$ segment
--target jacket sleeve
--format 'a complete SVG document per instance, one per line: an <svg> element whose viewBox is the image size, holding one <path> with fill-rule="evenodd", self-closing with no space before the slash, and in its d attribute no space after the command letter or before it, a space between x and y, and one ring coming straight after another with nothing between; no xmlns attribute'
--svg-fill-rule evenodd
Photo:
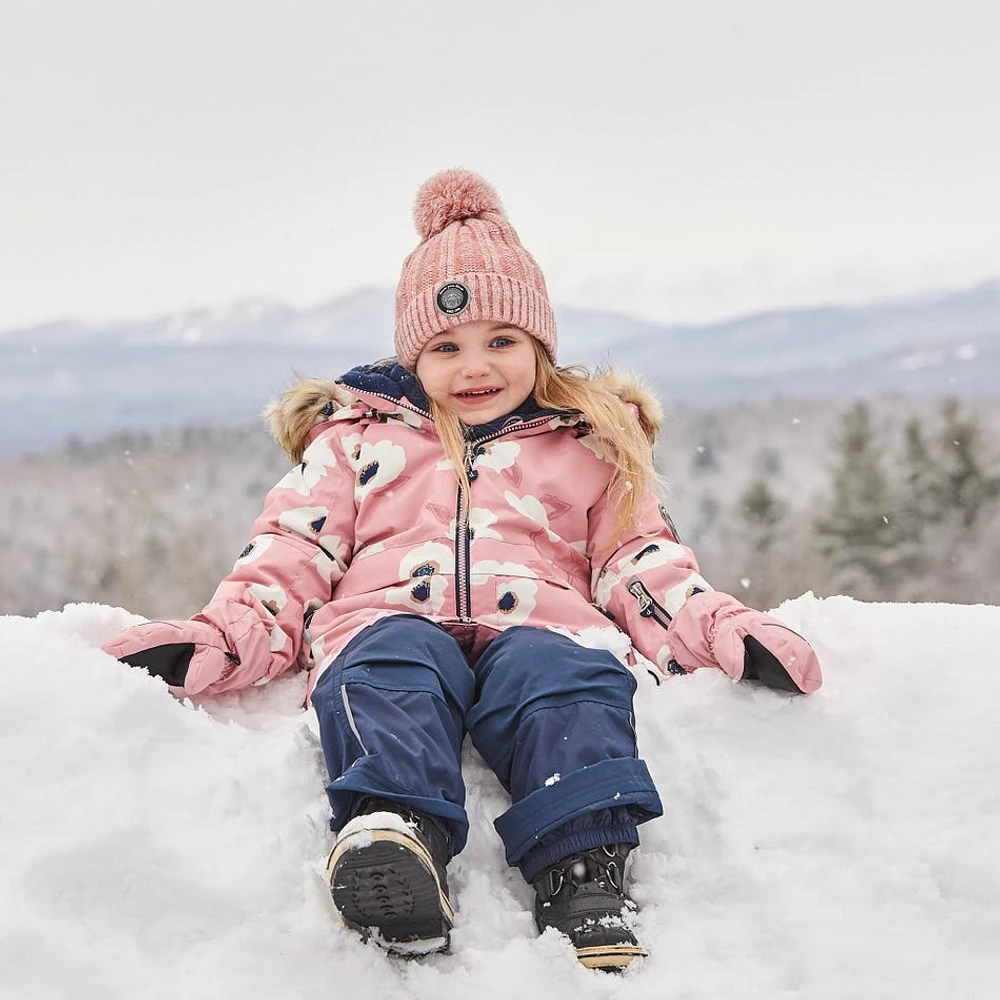
<svg viewBox="0 0 1000 1000"><path fill-rule="evenodd" d="M353 492L354 474L335 430L326 430L308 445L301 464L289 472L268 494L263 511L252 526L251 539L206 607L189 621L152 621L130 629L104 645L103 649L122 661L142 668L189 693L217 693L267 682L307 658L306 638L311 614L331 598L333 588L345 571L353 548L355 506Z"/></svg>
<svg viewBox="0 0 1000 1000"><path fill-rule="evenodd" d="M823 681L818 658L806 640L773 617L746 607L733 597L714 590L701 575L693 551L679 542L665 511L651 492L641 508L637 524L617 541L611 541L616 514L606 495L590 512L590 543L593 599L629 635L636 649L665 672L690 672L701 667L718 667L735 680L754 680L779 689L808 693L818 689Z"/></svg>

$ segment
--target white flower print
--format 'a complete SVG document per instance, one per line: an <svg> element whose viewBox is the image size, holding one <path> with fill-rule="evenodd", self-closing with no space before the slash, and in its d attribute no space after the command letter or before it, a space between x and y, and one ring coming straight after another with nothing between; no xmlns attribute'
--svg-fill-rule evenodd
<svg viewBox="0 0 1000 1000"><path fill-rule="evenodd" d="M377 542L365 545L361 539L355 541L355 559L358 560L364 559L380 553L385 550L385 544L382 542Z"/></svg>
<svg viewBox="0 0 1000 1000"><path fill-rule="evenodd" d="M405 450L387 439L375 442L365 442L361 445L355 465L356 474L355 497L358 502L362 501L370 492L383 489L395 480L402 472L406 465Z"/></svg>
<svg viewBox="0 0 1000 1000"><path fill-rule="evenodd" d="M284 650L289 641L289 636L276 624L272 626L270 637L270 652L278 652Z"/></svg>
<svg viewBox="0 0 1000 1000"><path fill-rule="evenodd" d="M478 472L484 469L499 472L514 465L521 451L521 447L516 441L494 441L483 446L483 450L476 459L475 466Z"/></svg>
<svg viewBox="0 0 1000 1000"><path fill-rule="evenodd" d="M302 463L290 470L274 487L291 489L303 496L309 495L328 469L336 465L337 461L326 440L320 437L304 451Z"/></svg>
<svg viewBox="0 0 1000 1000"><path fill-rule="evenodd" d="M674 654L668 644L665 643L660 646L656 653L655 660L656 664L663 673L667 673L670 662L675 660Z"/></svg>
<svg viewBox="0 0 1000 1000"><path fill-rule="evenodd" d="M588 449L599 459L610 464L612 460L602 446L594 434L586 434L578 439L578 443Z"/></svg>
<svg viewBox="0 0 1000 1000"><path fill-rule="evenodd" d="M417 575L430 575L438 573L452 574L454 570L454 555L450 547L440 542L428 542L408 551L400 562L401 579Z"/></svg>
<svg viewBox="0 0 1000 1000"><path fill-rule="evenodd" d="M540 500L536 496L527 495L520 497L510 491L505 491L505 500L516 510L525 517L541 525L546 531L550 540L555 542L559 542L559 536L550 529L548 513Z"/></svg>
<svg viewBox="0 0 1000 1000"><path fill-rule="evenodd" d="M401 587L390 588L386 590L386 603L393 606L401 606L423 614L437 614L443 608L448 582L447 578L436 574L424 578L414 579L409 583Z"/></svg>
<svg viewBox="0 0 1000 1000"><path fill-rule="evenodd" d="M665 593L661 602L662 606L672 617L676 615L687 600L696 592L700 591L704 592L713 590L710 584L699 575L693 573L681 583L676 585Z"/></svg>
<svg viewBox="0 0 1000 1000"><path fill-rule="evenodd" d="M401 587L389 588L386 593L386 603L395 606L402 606L421 613L436 614L443 608L449 580L454 571L454 557L450 548L440 543L429 542L407 552L399 565L400 578L409 581Z"/></svg>
<svg viewBox="0 0 1000 1000"><path fill-rule="evenodd" d="M471 565L470 583L475 587L495 586L495 612L483 614L482 620L487 623L509 625L522 624L535 608L538 585L536 573L524 565L494 560L482 560Z"/></svg>
<svg viewBox="0 0 1000 1000"><path fill-rule="evenodd" d="M278 517L279 525L287 530L301 537L313 540L318 538L325 524L329 512L327 507L298 507L284 512Z"/></svg>
<svg viewBox="0 0 1000 1000"><path fill-rule="evenodd" d="M303 454L303 461L311 465L316 464L324 469L335 467L338 463L337 457L330 447L328 439L324 436L320 436L307 446Z"/></svg>
<svg viewBox="0 0 1000 1000"><path fill-rule="evenodd" d="M400 406L394 411L393 416L408 426L419 429L423 427L425 422L423 418L408 407Z"/></svg>
<svg viewBox="0 0 1000 1000"><path fill-rule="evenodd" d="M312 559L312 563L319 577L332 587L343 577L345 570L343 563L337 561L320 548Z"/></svg>
<svg viewBox="0 0 1000 1000"><path fill-rule="evenodd" d="M610 601L615 586L619 583L621 578L615 573L611 571L605 570L597 575L596 583L593 584L594 599L598 607L606 609Z"/></svg>
<svg viewBox="0 0 1000 1000"><path fill-rule="evenodd" d="M619 572L628 575L637 571L642 571L669 563L685 555L684 547L678 543L660 538L641 543L638 550L618 561L617 565Z"/></svg>
<svg viewBox="0 0 1000 1000"><path fill-rule="evenodd" d="M468 521L473 537L477 539L493 539L502 540L501 534L491 528L498 521L498 517L490 510L483 508L470 508L468 516ZM449 530L454 537L456 523L453 518Z"/></svg>
<svg viewBox="0 0 1000 1000"><path fill-rule="evenodd" d="M253 537L234 563L234 570L257 560L270 546L273 542L275 536L268 534L264 534Z"/></svg>
<svg viewBox="0 0 1000 1000"><path fill-rule="evenodd" d="M508 626L521 624L529 618L535 607L538 584L537 579L529 579L521 577L516 577L496 581L496 611L480 616L483 622Z"/></svg>
<svg viewBox="0 0 1000 1000"><path fill-rule="evenodd" d="M286 605L288 598L284 589L276 584L269 585L255 583L248 586L248 592L269 612L272 617L276 617L279 611Z"/></svg>
<svg viewBox="0 0 1000 1000"><path fill-rule="evenodd" d="M363 439L362 434L348 434L341 437L341 444L344 450L345 455L351 468L357 472L358 465Z"/></svg>
<svg viewBox="0 0 1000 1000"><path fill-rule="evenodd" d="M312 491L325 471L322 467L308 465L304 460L300 465L293 468L276 484L275 489L291 489L303 496L308 496Z"/></svg>
<svg viewBox="0 0 1000 1000"><path fill-rule="evenodd" d="M330 578L332 583L338 581L343 575L347 567L347 545L338 534L320 535L317 542L320 548L334 563L334 570Z"/></svg>

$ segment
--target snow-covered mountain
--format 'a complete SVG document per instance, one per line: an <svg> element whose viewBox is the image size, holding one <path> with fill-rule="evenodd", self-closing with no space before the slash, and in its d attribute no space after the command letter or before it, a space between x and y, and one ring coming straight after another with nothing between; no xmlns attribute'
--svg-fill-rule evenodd
<svg viewBox="0 0 1000 1000"><path fill-rule="evenodd" d="M0 996L14 1000L245 1000L249 998L383 1000L594 1000L620 996L640 1000L855 1000L994 1000L1000 993L1000 745L995 717L1000 697L1000 608L979 606L862 604L841 596L820 601L808 594L781 606L776 613L813 642L825 667L826 685L808 698L732 683L717 670L666 679L659 688L643 675L635 704L640 748L665 802L665 816L644 826L633 869L633 894L642 907L640 933L651 954L620 978L584 970L558 935L536 936L530 914L531 890L506 864L491 820L507 806L500 786L471 749L465 759L472 837L448 871L458 911L452 953L406 963L392 960L345 929L331 908L320 875L329 840L322 764L300 676L199 703L177 702L161 682L115 661L96 647L135 618L120 609L78 604L32 618L0 617L3 698L0 702Z"/></svg>
<svg viewBox="0 0 1000 1000"><path fill-rule="evenodd" d="M182 423L240 424L252 419L264 403L299 373L336 374L353 365L391 353L392 294L371 288L308 310L255 300L138 321L93 325L71 320L0 332L0 457L55 446L73 435L87 441L118 430L153 430ZM642 372L667 400L705 406L783 398L848 398L880 392L973 395L995 392L1000 382L1000 280L952 294L858 307L835 307L767 313L704 326L662 326L613 313L558 309L562 361L609 362Z"/></svg>

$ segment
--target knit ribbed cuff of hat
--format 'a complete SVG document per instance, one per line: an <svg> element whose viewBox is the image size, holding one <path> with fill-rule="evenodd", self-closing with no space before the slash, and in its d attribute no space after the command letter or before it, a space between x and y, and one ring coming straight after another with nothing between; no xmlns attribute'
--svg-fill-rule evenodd
<svg viewBox="0 0 1000 1000"><path fill-rule="evenodd" d="M498 273L480 273L449 275L449 282L460 282L468 288L470 295L469 306L457 315L449 316L441 312L436 305L437 288L428 288L410 301L406 309L398 315L395 335L399 362L406 367L413 368L421 350L431 336L462 323L479 320L508 324L528 332L541 341L551 360L555 363L556 341L556 322L547 296L517 280Z"/></svg>

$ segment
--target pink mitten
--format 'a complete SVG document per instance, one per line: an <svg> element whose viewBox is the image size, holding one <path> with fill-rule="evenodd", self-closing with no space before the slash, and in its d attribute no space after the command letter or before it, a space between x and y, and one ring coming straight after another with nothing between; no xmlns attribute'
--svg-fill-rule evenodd
<svg viewBox="0 0 1000 1000"><path fill-rule="evenodd" d="M674 618L668 633L668 642L675 657L685 669L692 670L698 667L717 666L735 680L755 680L779 689L807 693L817 690L822 685L822 673L816 653L805 639L771 616L746 607L730 595L715 591L698 593L688 599Z"/></svg>
<svg viewBox="0 0 1000 1000"><path fill-rule="evenodd" d="M232 650L222 631L212 623L196 619L180 621L156 621L134 626L105 644L102 649L123 662L146 670L154 676L160 677L169 685L182 688L191 695L210 689L217 692L252 682L256 677L233 677L243 659L268 665L267 637L254 614L244 606L234 605L226 608L231 612L229 633L235 636Z"/></svg>

